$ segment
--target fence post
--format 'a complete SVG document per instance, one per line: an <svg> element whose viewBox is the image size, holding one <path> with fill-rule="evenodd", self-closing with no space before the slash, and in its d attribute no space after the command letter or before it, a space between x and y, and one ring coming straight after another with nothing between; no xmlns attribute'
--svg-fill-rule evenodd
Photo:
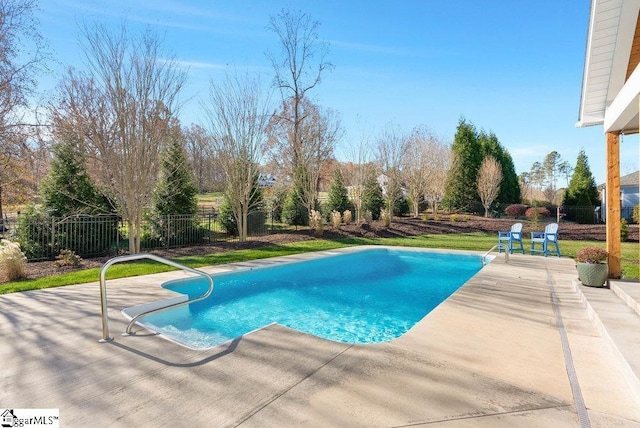
<svg viewBox="0 0 640 428"><path fill-rule="evenodd" d="M52 257L54 252L55 244L55 217L52 217L51 222L51 245L50 247L51 251L48 257Z"/></svg>

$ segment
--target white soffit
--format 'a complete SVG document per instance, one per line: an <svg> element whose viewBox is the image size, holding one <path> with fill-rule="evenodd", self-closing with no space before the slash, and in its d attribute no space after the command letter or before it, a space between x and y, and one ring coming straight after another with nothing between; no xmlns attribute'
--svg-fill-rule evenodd
<svg viewBox="0 0 640 428"><path fill-rule="evenodd" d="M640 0L592 0L585 61L579 118L576 126L580 127L604 124L607 108L614 100L624 85L629 57L632 45L636 22L640 8Z"/></svg>
<svg viewBox="0 0 640 428"><path fill-rule="evenodd" d="M606 110L604 121L604 131L607 132L631 130L635 133L638 129L638 120L640 85L640 67L637 67L627 81L617 96Z"/></svg>

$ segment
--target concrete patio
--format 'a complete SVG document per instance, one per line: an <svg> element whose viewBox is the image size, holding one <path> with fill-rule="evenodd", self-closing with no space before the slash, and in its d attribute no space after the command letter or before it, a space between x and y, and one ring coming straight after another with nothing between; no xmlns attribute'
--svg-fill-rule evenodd
<svg viewBox="0 0 640 428"><path fill-rule="evenodd" d="M579 284L572 259L512 255L507 265L501 255L402 337L386 344L352 345L331 342L275 325L207 351L194 351L143 332L131 337L120 337L127 323L119 311L125 307L172 295L158 287L159 282L184 275L178 272L108 281L110 327L114 341L102 345L99 286L95 283L5 295L0 295L0 404L8 408L58 408L61 427L148 426L373 426L388 427L407 426L576 427L640 426L640 363L639 316L613 292L619 292L633 306L640 284L615 282L610 289L587 289ZM228 269L278 262L274 259L202 270L213 273Z"/></svg>

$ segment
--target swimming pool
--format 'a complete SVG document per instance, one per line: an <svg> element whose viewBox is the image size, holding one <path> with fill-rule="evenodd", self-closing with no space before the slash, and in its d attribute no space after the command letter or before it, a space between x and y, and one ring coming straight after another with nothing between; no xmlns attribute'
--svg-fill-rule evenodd
<svg viewBox="0 0 640 428"><path fill-rule="evenodd" d="M205 300L143 317L138 324L191 348L202 349L213 347L273 323L279 324L330 340L349 343L369 343L386 342L402 335L467 281L482 268L481 255L439 252L411 249L367 248L298 262L282 263L278 265L215 275L215 291ZM196 278L167 281L162 287L190 297L201 295L206 286L205 280ZM136 312L133 307L123 311L129 318Z"/></svg>

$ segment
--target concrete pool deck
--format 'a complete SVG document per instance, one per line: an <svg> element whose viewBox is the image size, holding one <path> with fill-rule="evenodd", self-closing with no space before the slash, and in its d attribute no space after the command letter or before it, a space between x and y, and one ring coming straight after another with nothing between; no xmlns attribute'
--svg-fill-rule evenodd
<svg viewBox="0 0 640 428"><path fill-rule="evenodd" d="M120 336L127 325L120 309L172 295L157 286L161 281L183 275L177 272L108 281L109 311L112 343L97 343L102 334L98 283L0 295L0 406L8 408L59 408L60 426L244 426L488 426L574 427L587 419L593 427L640 426L640 389L635 371L636 362L624 359L625 351L612 344L618 340L626 341L630 355L640 355L635 333L624 337L626 325L618 325L620 337L604 328L610 317L619 324L618 310L608 300L614 289L587 289L577 284L574 262L567 258L512 255L508 264L499 256L401 338L384 344L354 345L335 343L274 325L208 351L194 351L143 332L129 337ZM273 259L240 264L246 266L277 262ZM631 295L639 285L635 283L631 284ZM563 330L568 348L563 350ZM210 274L223 268L207 268Z"/></svg>

